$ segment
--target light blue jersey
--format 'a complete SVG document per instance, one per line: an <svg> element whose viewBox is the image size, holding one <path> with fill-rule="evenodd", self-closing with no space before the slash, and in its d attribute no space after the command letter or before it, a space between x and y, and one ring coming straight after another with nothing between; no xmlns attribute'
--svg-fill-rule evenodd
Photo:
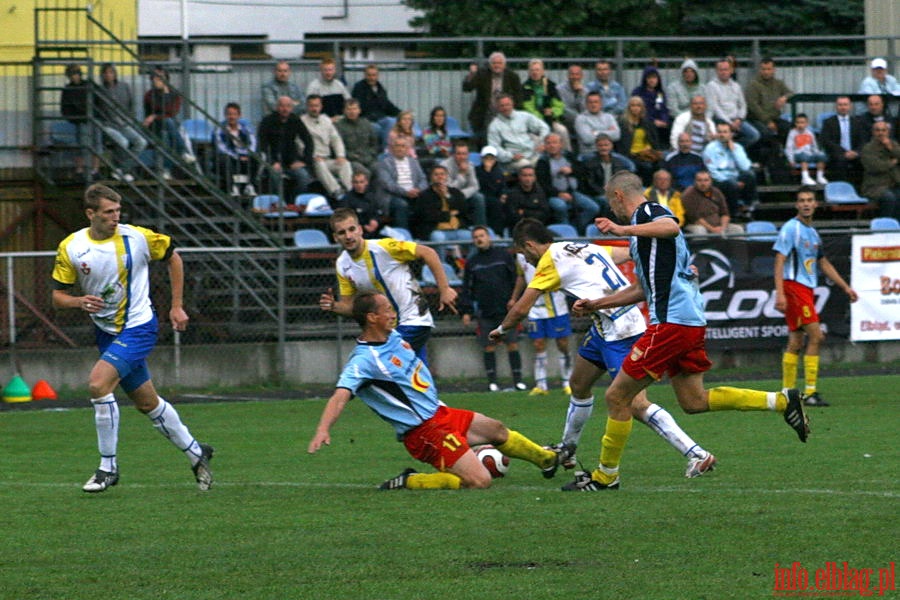
<svg viewBox="0 0 900 600"><path fill-rule="evenodd" d="M823 257L821 239L815 229L795 217L786 222L780 230L773 249L786 257L783 273L784 280L790 280L813 289L818 285L818 261Z"/></svg>
<svg viewBox="0 0 900 600"><path fill-rule="evenodd" d="M697 284L697 277L691 269L690 254L683 233L679 232L676 238L656 238L632 236L630 240L630 251L635 264L635 273L639 278L645 294L649 310L651 324L670 323L691 326L706 326L702 297ZM675 219L672 212L658 203L646 202L638 207L632 216L631 223L637 225L665 218Z"/></svg>
<svg viewBox="0 0 900 600"><path fill-rule="evenodd" d="M442 403L438 398L434 381L426 365L416 356L409 343L403 340L398 332L392 331L385 343L358 342L338 380L336 387L348 389L351 393L363 400L376 414L393 426L399 438L432 417Z"/></svg>

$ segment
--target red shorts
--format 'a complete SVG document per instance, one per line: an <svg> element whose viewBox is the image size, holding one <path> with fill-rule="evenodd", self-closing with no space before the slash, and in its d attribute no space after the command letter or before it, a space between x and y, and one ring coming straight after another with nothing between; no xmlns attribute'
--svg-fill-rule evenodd
<svg viewBox="0 0 900 600"><path fill-rule="evenodd" d="M789 331L795 331L810 323L819 323L819 316L816 311L813 289L791 280L784 280L784 291L786 302L785 318Z"/></svg>
<svg viewBox="0 0 900 600"><path fill-rule="evenodd" d="M641 379L648 375L659 381L666 372L670 377L683 373L701 373L710 369L712 365L705 351L705 326L688 326L669 323L650 325L640 339L635 343L622 365L622 370L635 379Z"/></svg>
<svg viewBox="0 0 900 600"><path fill-rule="evenodd" d="M451 408L441 405L434 416L419 426L409 431L405 436L403 442L411 456L423 462L430 464L439 470L443 471L453 466L461 456L465 454L470 448L467 442L467 433L475 413L468 410Z"/></svg>

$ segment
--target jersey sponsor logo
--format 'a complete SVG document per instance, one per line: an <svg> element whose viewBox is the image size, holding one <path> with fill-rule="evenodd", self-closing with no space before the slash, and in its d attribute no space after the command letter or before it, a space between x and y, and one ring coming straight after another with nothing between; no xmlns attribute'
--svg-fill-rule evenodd
<svg viewBox="0 0 900 600"><path fill-rule="evenodd" d="M405 340L402 340L400 343L402 347L406 348L404 349L412 350L412 346Z"/></svg>
<svg viewBox="0 0 900 600"><path fill-rule="evenodd" d="M399 368L402 368L402 362L397 356L393 355L390 358L390 362L395 366Z"/></svg>
<svg viewBox="0 0 900 600"><path fill-rule="evenodd" d="M85 275L87 275L91 273L91 267L86 262L82 262L79 270Z"/></svg>
<svg viewBox="0 0 900 600"><path fill-rule="evenodd" d="M631 361L636 362L640 360L643 356L643 352L640 348L632 347L630 358Z"/></svg>
<svg viewBox="0 0 900 600"><path fill-rule="evenodd" d="M812 274L813 272L813 268L816 262L816 259L810 258L811 259L806 259L803 264L805 269L807 273Z"/></svg>
<svg viewBox="0 0 900 600"><path fill-rule="evenodd" d="M429 389L430 385L428 381L420 377L420 371L423 365L424 364L420 361L416 366L412 374L411 380L411 384L414 389L420 392L424 392Z"/></svg>

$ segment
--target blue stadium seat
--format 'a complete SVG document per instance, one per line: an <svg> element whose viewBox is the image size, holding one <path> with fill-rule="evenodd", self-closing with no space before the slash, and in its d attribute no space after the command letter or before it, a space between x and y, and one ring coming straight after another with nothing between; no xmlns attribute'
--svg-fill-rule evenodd
<svg viewBox="0 0 900 600"><path fill-rule="evenodd" d="M831 181L825 187L824 194L826 203L831 204L851 204L868 203L867 199L858 195L854 187L851 183L843 181Z"/></svg>
<svg viewBox="0 0 900 600"><path fill-rule="evenodd" d="M771 221L759 220L751 221L746 224L746 233L755 235L748 235L747 241L774 242L777 238L777 234L778 230L775 224Z"/></svg>
<svg viewBox="0 0 900 600"><path fill-rule="evenodd" d="M569 224L554 223L547 226L550 231L553 232L555 237L565 239L571 239L578 238L579 235L575 227Z"/></svg>
<svg viewBox="0 0 900 600"><path fill-rule="evenodd" d="M413 237L410 231L405 228L393 226L384 226L379 233L383 236L405 241L413 241Z"/></svg>
<svg viewBox="0 0 900 600"><path fill-rule="evenodd" d="M447 134L450 139L467 138L473 137L471 133L462 129L457 119L454 117L447 115L446 118L446 124Z"/></svg>
<svg viewBox="0 0 900 600"><path fill-rule="evenodd" d="M585 237L592 238L597 238L602 235L600 231L595 224L592 223L587 225L585 232Z"/></svg>
<svg viewBox="0 0 900 600"><path fill-rule="evenodd" d="M299 229L294 232L293 240L296 247L305 249L326 248L332 244L325 233L318 229Z"/></svg>
<svg viewBox="0 0 900 600"><path fill-rule="evenodd" d="M77 145L78 141L76 125L67 121L53 121L50 127L50 138L52 145L69 146Z"/></svg>
<svg viewBox="0 0 900 600"><path fill-rule="evenodd" d="M181 124L193 144L209 144L215 129L209 122L204 119L187 119Z"/></svg>
<svg viewBox="0 0 900 600"><path fill-rule="evenodd" d="M442 261L442 265L450 286L459 286L463 283L456 273L452 266ZM420 282L421 286L427 286L432 287L436 285L436 280L430 268L426 264L422 270L422 276Z"/></svg>
<svg viewBox="0 0 900 600"><path fill-rule="evenodd" d="M289 218L299 217L300 213L296 211L284 210L277 210L282 206L278 195L269 194L255 196L252 205L253 212L261 213L262 218L272 219L276 219L280 217Z"/></svg>
<svg viewBox="0 0 900 600"><path fill-rule="evenodd" d="M883 230L896 230L900 229L900 222L896 219L892 217L879 217L872 219L870 225L870 229L874 231Z"/></svg>

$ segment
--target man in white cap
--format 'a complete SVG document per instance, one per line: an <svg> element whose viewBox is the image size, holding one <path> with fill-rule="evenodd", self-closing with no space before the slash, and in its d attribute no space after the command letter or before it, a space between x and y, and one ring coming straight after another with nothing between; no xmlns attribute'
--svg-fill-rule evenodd
<svg viewBox="0 0 900 600"><path fill-rule="evenodd" d="M863 94L885 94L900 95L900 84L895 77L887 73L887 63L885 59L881 58L876 58L871 61L870 65L871 75L865 78L861 84L858 93Z"/></svg>

